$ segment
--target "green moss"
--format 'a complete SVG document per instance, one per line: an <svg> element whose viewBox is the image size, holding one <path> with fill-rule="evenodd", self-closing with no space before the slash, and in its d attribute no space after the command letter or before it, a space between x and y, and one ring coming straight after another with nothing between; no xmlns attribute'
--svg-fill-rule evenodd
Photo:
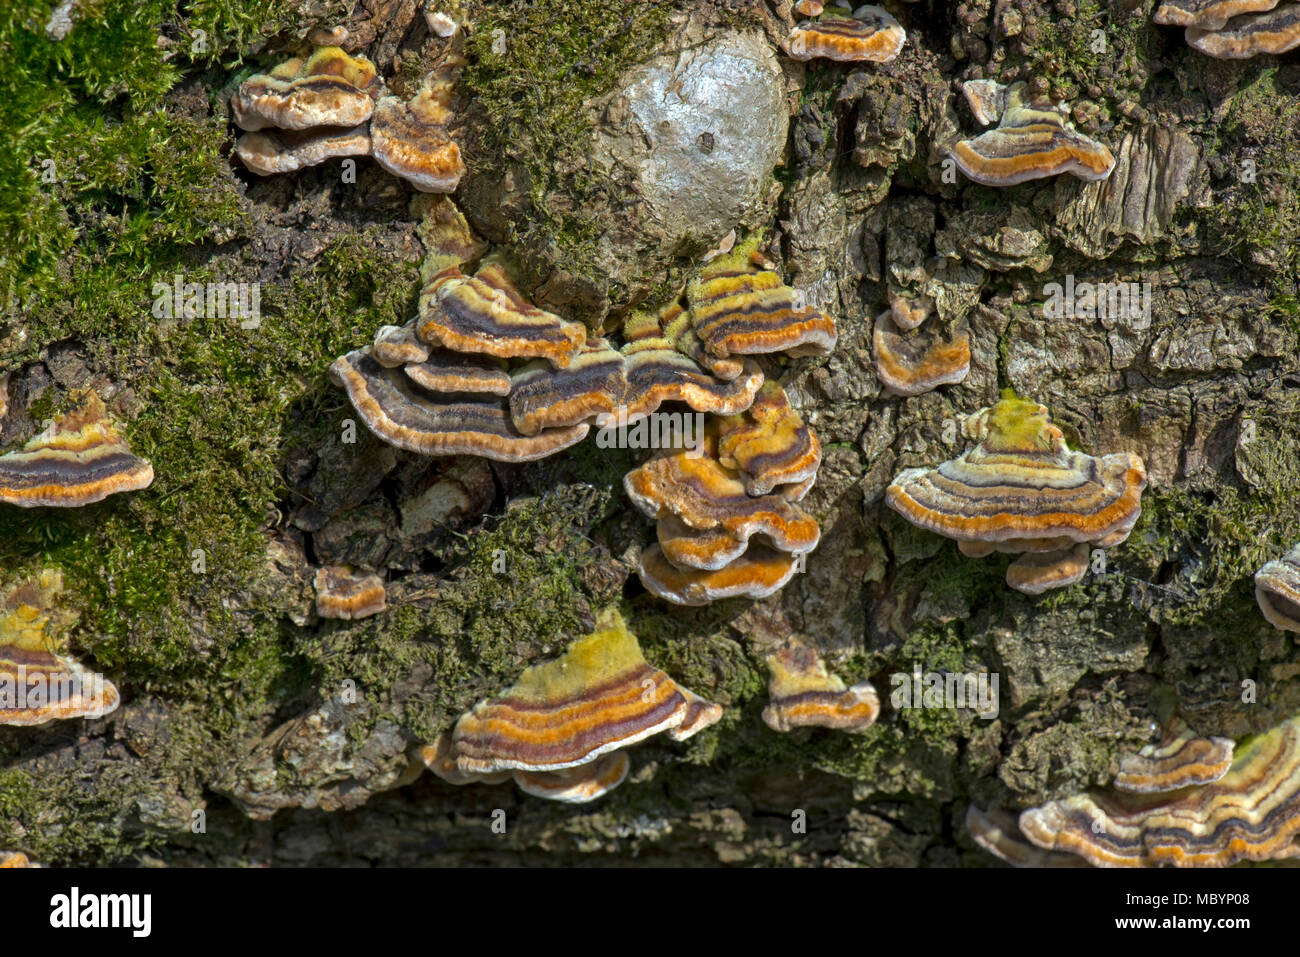
<svg viewBox="0 0 1300 957"><path fill-rule="evenodd" d="M17 0L0 10L0 45L6 50L6 69L0 79L0 128L7 136L0 171L0 304L21 300L57 281L56 264L75 249L81 267L107 256L149 264L176 255L181 246L218 236L224 242L240 214L226 160L221 120L191 120L164 106L168 95L185 71L238 55L252 37L301 28L302 15L290 0L255 3L244 0L198 0L182 7L173 0L110 0L79 8L72 31L60 42L48 37L43 28L53 6L46 0Z"/></svg>
<svg viewBox="0 0 1300 957"><path fill-rule="evenodd" d="M608 92L623 69L646 56L664 37L671 4L654 0L598 0L577 4L561 0L511 0L477 10L477 25L468 45L474 59L465 76L483 120L472 127L475 140L467 151L472 172L500 175L510 171L528 194L529 210L513 222L512 245L521 250L546 250L558 267L577 275L596 276L601 272L593 249L602 226L590 207L610 185L586 165L585 154L590 138L589 121L581 107L585 100ZM492 49L497 35L505 37L505 53Z"/></svg>
<svg viewBox="0 0 1300 957"><path fill-rule="evenodd" d="M186 179L222 183L214 196L233 195L228 164L216 151L224 132L217 124L170 120L148 126L147 148L159 156L164 144L153 138L182 130L196 138L179 164L148 179L163 208L142 215L169 228L141 228L127 248L102 256L77 248L72 278L57 295L53 285L32 295L26 303L27 359L39 345L70 339L84 344L89 365L116 382L131 383L140 412L127 429L133 449L153 462L157 478L151 489L79 510L0 510L0 567L13 571L48 564L65 568L70 599L83 611L71 644L135 690L162 689L176 706L190 702L186 720L178 722L163 760L171 780L203 781L221 759L221 742L264 714L268 699L305 678L295 661L283 656L274 599L258 588L265 558L264 523L286 491L280 471L281 451L322 426L309 410L336 408L343 402L324 380L328 363L377 326L404 320L415 285L415 267L375 256L377 245L365 232L341 237L286 286L263 288L261 327L247 331L231 320L201 318L170 323L151 317L152 283L183 270L187 281L230 280L241 267L216 260L202 268L189 268L174 259L177 241L196 242L214 222L201 190L190 205L205 222L197 225L180 214ZM102 836L82 844L59 843L42 849L54 862L81 855L105 860L116 817L100 813ZM31 411L41 418L60 404L53 389ZM63 820L75 807L51 803ZM61 803L67 797L50 791L45 800Z"/></svg>
<svg viewBox="0 0 1300 957"><path fill-rule="evenodd" d="M1293 147L1300 134L1300 102L1294 82L1286 82L1277 65L1253 65L1222 121L1212 130L1217 141L1212 152L1230 160L1215 191L1215 202L1206 206L1209 237L1222 254L1244 263L1274 267L1260 271L1263 278L1275 288L1284 306L1288 296L1294 302L1294 288L1300 277L1300 166Z"/></svg>
<svg viewBox="0 0 1300 957"><path fill-rule="evenodd" d="M1146 63L1156 55L1159 37L1149 22L1149 10L1121 10L1109 7L1097 0L1076 0L1074 14L1038 17L1033 20L1035 36L1029 51L1023 55L1028 62L1027 75L1047 78L1070 100L1077 99L1088 86L1104 87L1112 83L1122 92L1131 89L1136 94L1145 82Z"/></svg>
<svg viewBox="0 0 1300 957"><path fill-rule="evenodd" d="M396 605L384 616L348 624L340 623L300 638L295 647L310 672L309 687L333 688L350 678L378 705L353 731L360 736L382 719L401 724L417 740L430 741L475 701L507 686L537 657L558 654L569 641L591 630L585 617L607 596L593 592L583 579L583 570L598 558L582 531L573 527L572 517L579 508L598 516L610 502L579 487L566 487L515 506L460 541L447 556L449 566L435 600L418 596ZM425 674L418 686L393 694L394 675ZM526 636L540 637L545 644L531 647L520 642Z"/></svg>
<svg viewBox="0 0 1300 957"><path fill-rule="evenodd" d="M1213 624L1234 613L1254 615L1253 573L1266 561L1283 553L1296 540L1299 516L1288 506L1280 516L1276 500L1268 500L1230 488L1203 491L1175 488L1144 496L1143 515L1128 542L1114 551L1109 560L1124 580L1143 587L1154 618L1173 625Z"/></svg>

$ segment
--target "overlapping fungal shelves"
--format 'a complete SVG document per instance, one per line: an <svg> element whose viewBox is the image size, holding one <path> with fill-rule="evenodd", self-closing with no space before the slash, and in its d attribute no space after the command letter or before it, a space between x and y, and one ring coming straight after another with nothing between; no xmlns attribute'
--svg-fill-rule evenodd
<svg viewBox="0 0 1300 957"><path fill-rule="evenodd" d="M1188 46L1207 56L1219 59L1247 59L1262 55L1280 55L1300 46L1300 3L1280 3L1276 0L1216 0L1210 3L1199 0L1171 0L1158 5L1153 19L1156 24L1185 27L1184 35Z"/></svg>
<svg viewBox="0 0 1300 957"><path fill-rule="evenodd" d="M1011 395L967 418L963 431L977 443L958 457L933 468L911 468L900 473L886 491L886 504L912 523L956 541L964 556L979 557L1000 551L1021 555L1007 570L1008 586L1032 595L1079 582L1088 568L1089 547L1110 548L1125 542L1139 516L1147 475L1141 458L1132 453L1115 453L1098 458L1068 449L1061 431L1051 423L1045 406Z"/></svg>
<svg viewBox="0 0 1300 957"><path fill-rule="evenodd" d="M573 642L559 658L527 668L512 686L478 703L458 720L453 729L419 752L420 759L435 775L454 785L499 784L511 778L525 793L567 803L585 803L603 796L626 779L631 763L625 749L662 732L675 741L684 741L721 719L723 708L692 693L645 661L637 641L615 608L603 611L592 633Z"/></svg>
<svg viewBox="0 0 1300 957"><path fill-rule="evenodd" d="M1125 772L1127 790L1098 790L1071 796L1023 811L1018 820L1018 835L1006 819L972 807L967 825L982 846L1011 863L1023 866L1075 866L1078 858L1097 867L1227 867L1239 862L1289 859L1300 853L1295 837L1300 831L1300 719L1291 719L1231 750L1230 766L1225 767L1222 741L1181 737L1165 749L1141 755L1142 772L1134 775L1131 759ZM1144 786L1134 790L1134 776ZM1027 840L1032 849L1017 848Z"/></svg>

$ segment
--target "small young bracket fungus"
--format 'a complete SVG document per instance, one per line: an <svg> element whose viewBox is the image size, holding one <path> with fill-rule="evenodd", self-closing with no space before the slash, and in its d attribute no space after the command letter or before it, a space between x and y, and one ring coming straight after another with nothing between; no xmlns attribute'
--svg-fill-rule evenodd
<svg viewBox="0 0 1300 957"><path fill-rule="evenodd" d="M876 721L881 706L873 685L866 681L847 687L841 678L830 673L814 649L800 643L789 643L766 657L770 672L769 703L762 713L763 721L775 731L786 732L796 727L815 726L851 732L865 731Z"/></svg>
<svg viewBox="0 0 1300 957"><path fill-rule="evenodd" d="M332 27L316 27L309 31L307 35L308 42L317 47L340 46L346 42L350 34L346 27L341 25L336 25Z"/></svg>
<svg viewBox="0 0 1300 957"><path fill-rule="evenodd" d="M1091 549L1088 543L1081 543L1069 548L1045 551L1030 551L1022 555L1010 564L1006 572L1006 581L1009 587L1024 594L1037 595L1052 589L1066 587L1082 581L1088 570Z"/></svg>
<svg viewBox="0 0 1300 957"><path fill-rule="evenodd" d="M0 502L25 507L78 507L98 502L113 494L147 488L155 478L152 465L131 452L119 429L110 419L98 395L90 391L77 409L54 420L52 431L37 435L18 451L0 455Z"/></svg>
<svg viewBox="0 0 1300 957"><path fill-rule="evenodd" d="M745 413L721 418L718 423L717 450L719 465L743 473L747 493L752 496L768 495L782 485L797 485L815 477L821 461L821 446L816 436L792 407L784 390L778 383L768 380Z"/></svg>
<svg viewBox="0 0 1300 957"><path fill-rule="evenodd" d="M1300 852L1300 718L1294 718L1237 746L1229 772L1215 782L1161 794L1086 792L1025 811L1019 818L1020 830L1037 846L1076 854L1096 866L1229 866L1238 862L1293 858Z"/></svg>
<svg viewBox="0 0 1300 957"><path fill-rule="evenodd" d="M455 191L466 169L459 148L446 129L453 116L450 108L455 76L430 73L415 96L408 102L389 95L375 105L371 125L372 155L378 164L392 174L408 181L419 191L431 193L450 193Z"/></svg>
<svg viewBox="0 0 1300 957"><path fill-rule="evenodd" d="M431 32L441 38L447 38L453 36L457 31L459 27L456 21L444 13L426 9L425 18Z"/></svg>
<svg viewBox="0 0 1300 957"><path fill-rule="evenodd" d="M1300 4L1288 3L1266 12L1235 16L1221 27L1209 28L1190 26L1185 30L1185 39L1189 46L1208 56L1223 59L1246 59L1261 54L1279 55L1300 46Z"/></svg>
<svg viewBox="0 0 1300 957"><path fill-rule="evenodd" d="M824 4L819 0L797 0L794 6L795 12L806 17L818 17L824 12Z"/></svg>
<svg viewBox="0 0 1300 957"><path fill-rule="evenodd" d="M608 754L588 763L556 771L517 771L512 776L519 789L533 796L571 804L588 803L606 795L624 781L630 769L630 758L622 751Z"/></svg>
<svg viewBox="0 0 1300 957"><path fill-rule="evenodd" d="M111 682L91 672L75 660L54 650L57 642L49 630L56 617L56 600L62 589L62 577L56 570L45 570L32 579L19 582L0 597L0 725L35 726L62 719L103 717L116 709L120 702L119 692Z"/></svg>
<svg viewBox="0 0 1300 957"><path fill-rule="evenodd" d="M998 123L1007 107L1009 102L1010 87L991 79L979 79L962 82L961 89L965 100L977 122L982 126Z"/></svg>
<svg viewBox="0 0 1300 957"><path fill-rule="evenodd" d="M316 595L316 610L319 617L324 618L352 620L372 616L387 610L384 579L377 575L358 571L346 566L325 566L318 570L314 579Z"/></svg>
<svg viewBox="0 0 1300 957"><path fill-rule="evenodd" d="M904 45L906 34L898 21L881 7L868 5L856 9L852 18L831 16L798 24L782 44L783 51L793 59L805 61L819 58L842 62L867 62L888 63L896 57Z"/></svg>
<svg viewBox="0 0 1300 957"><path fill-rule="evenodd" d="M40 866L31 862L27 856L22 852L0 850L0 869L17 869L36 868Z"/></svg>
<svg viewBox="0 0 1300 957"><path fill-rule="evenodd" d="M473 277L455 275L439 279L431 289L427 284L420 296L418 334L425 342L442 345L457 352L490 355L502 358L544 358L560 369L566 367L587 342L587 328L580 323L568 321L528 303L515 287L501 263L493 261L485 263Z"/></svg>
<svg viewBox="0 0 1300 957"><path fill-rule="evenodd" d="M414 320L402 326L382 325L377 332L372 345L371 354L379 364L387 368L399 367L411 363L422 363L430 358L431 347L418 338Z"/></svg>
<svg viewBox="0 0 1300 957"><path fill-rule="evenodd" d="M1152 19L1156 24L1213 29L1221 28L1231 19L1243 14L1267 11L1277 6L1279 0L1162 0Z"/></svg>
<svg viewBox="0 0 1300 957"><path fill-rule="evenodd" d="M1016 543L1018 551L1034 548L1023 540L1061 539L1068 542L1092 542L1105 547L1122 542L1139 516L1141 494L1147 483L1143 461L1132 453L1114 453L1097 458L1067 449L1062 433L1049 421L1046 408L1030 401L1009 396L967 420L967 431L979 443L958 457L935 468L911 468L900 473L886 491L886 503L912 523L963 543Z"/></svg>
<svg viewBox="0 0 1300 957"><path fill-rule="evenodd" d="M1144 747L1136 754L1123 757L1113 783L1117 790L1133 793L1165 793L1192 786L1209 784L1222 778L1233 764L1235 742L1231 739L1222 737L1199 738L1180 718L1170 722L1160 743Z"/></svg>
<svg viewBox="0 0 1300 957"><path fill-rule="evenodd" d="M964 319L955 323L946 337L932 330L903 333L895 323L893 310L886 310L876 318L873 333L873 349L877 376L891 390L899 395L914 396L929 392L942 385L961 383L969 373L970 361L969 331Z"/></svg>
<svg viewBox="0 0 1300 957"><path fill-rule="evenodd" d="M764 534L782 553L801 554L814 550L819 539L819 529L815 519L797 505L778 495L750 496L736 473L721 466L708 449L702 454L693 454L689 449L662 453L624 476L624 488L630 499L644 514L655 520L677 515L690 528L704 530L720 528L737 541L747 541L756 534Z"/></svg>
<svg viewBox="0 0 1300 957"><path fill-rule="evenodd" d="M642 551L638 569L640 581L646 589L660 598L679 605L700 606L728 598L741 597L753 599L767 598L785 586L798 570L798 556L775 550L759 544L751 544L744 554L719 570L711 571L678 568L668 561L658 545L651 545Z"/></svg>
<svg viewBox="0 0 1300 957"><path fill-rule="evenodd" d="M246 133L240 136L236 144L236 153L247 169L261 176L292 173L303 168L321 164L335 158L365 156L370 155L371 143L368 128L364 124L347 129L326 127L297 131L285 131L270 129Z"/></svg>
<svg viewBox="0 0 1300 957"><path fill-rule="evenodd" d="M599 617L595 632L572 643L560 659L527 668L513 686L502 693L480 703L460 718L452 733L457 768L462 772L525 771L554 771L578 766L682 724L694 710L685 693L668 675L645 662L638 643L616 611L608 610Z"/></svg>
<svg viewBox="0 0 1300 957"><path fill-rule="evenodd" d="M1026 103L1026 85L1022 82L1009 87L998 126L973 139L959 141L950 151L950 155L969 180L988 186L1008 186L1069 172L1081 179L1092 181L1108 178L1114 166L1114 157L1106 146L1076 132L1066 121L1064 114L1054 107ZM990 95L984 90L973 103L977 119L991 115Z"/></svg>
<svg viewBox="0 0 1300 957"><path fill-rule="evenodd" d="M1003 810L995 808L986 811L973 805L968 806L965 822L969 835L980 847L1007 863L1017 867L1040 868L1056 868L1060 867L1081 868L1090 867L1086 861L1072 854L1044 850L1029 843L1020 832L1016 816Z"/></svg>
<svg viewBox="0 0 1300 957"><path fill-rule="evenodd" d="M628 388L625 357L604 339L589 339L565 368L556 371L546 360L535 360L510 373L509 401L512 419L516 428L525 435L537 434L541 429L575 425L615 411L623 400Z"/></svg>
<svg viewBox="0 0 1300 957"><path fill-rule="evenodd" d="M1263 615L1272 625L1282 630L1300 632L1300 545L1296 545L1281 558L1269 561L1254 576L1256 599Z"/></svg>
<svg viewBox="0 0 1300 957"><path fill-rule="evenodd" d="M230 100L235 124L246 131L257 131L271 126L282 130L303 130L324 126L352 128L369 120L382 85L374 65L364 57L351 57L336 45L317 49L307 60L295 58L274 68L270 74L255 75L244 82Z"/></svg>
<svg viewBox="0 0 1300 957"><path fill-rule="evenodd" d="M894 323L900 330L909 331L916 329L933 313L935 306L933 299L927 296L908 297L891 289L889 293L890 306Z"/></svg>
<svg viewBox="0 0 1300 957"><path fill-rule="evenodd" d="M523 436L513 426L504 400L441 399L423 392L408 380L404 370L386 369L375 361L366 348L338 358L329 369L332 382L347 391L350 401L370 430L395 447L428 455L475 455L499 461L520 462L540 459L580 442L587 434L590 426L584 425L544 431L534 436Z"/></svg>
<svg viewBox="0 0 1300 957"><path fill-rule="evenodd" d="M761 236L754 234L727 254L703 266L699 274L688 286L688 300L693 327L709 353L717 357L783 352L796 356L828 354L834 347L837 335L834 318L808 305L804 296L785 284L774 268L758 251Z"/></svg>

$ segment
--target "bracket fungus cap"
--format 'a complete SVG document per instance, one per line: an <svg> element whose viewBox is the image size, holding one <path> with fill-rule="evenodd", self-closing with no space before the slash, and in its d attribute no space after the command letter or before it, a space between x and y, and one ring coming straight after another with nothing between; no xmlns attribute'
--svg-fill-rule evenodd
<svg viewBox="0 0 1300 957"><path fill-rule="evenodd" d="M1154 22L1161 25L1192 27L1214 30L1223 27L1229 20L1240 15L1271 10L1277 6L1279 0L1161 0L1153 17Z"/></svg>
<svg viewBox="0 0 1300 957"><path fill-rule="evenodd" d="M306 60L296 58L279 65L268 74L255 75L244 82L231 98L231 108L235 124L246 131L257 131L271 126L283 130L304 130L319 126L354 127L369 120L374 109L374 100L383 85L372 62L363 57L352 57L337 46L319 48Z"/></svg>
<svg viewBox="0 0 1300 957"><path fill-rule="evenodd" d="M1125 536L1139 517L1141 494L1147 484L1143 460L1131 453L1114 453L1097 458L1067 449L1061 431L1050 423L1045 407L1020 398L1006 398L967 421L967 433L981 437L978 444L956 458L933 468L909 468L900 473L886 490L886 503L912 523L958 541L998 543L1016 539L1062 538L1074 542L1116 542Z"/></svg>
<svg viewBox="0 0 1300 957"><path fill-rule="evenodd" d="M1096 866L1229 866L1238 862L1293 858L1300 852L1300 720L1298 716L1237 746L1231 767L1223 777L1209 784L1164 793L1086 792L1030 809L1020 815L1020 829L1034 844L1045 849L1073 852Z"/></svg>
<svg viewBox="0 0 1300 957"><path fill-rule="evenodd" d="M456 786L475 784L497 785L512 779L512 771L484 772L462 771L457 764L456 748L450 731L444 731L438 735L433 744L419 745L413 748L414 757L432 773L444 781Z"/></svg>
<svg viewBox="0 0 1300 957"><path fill-rule="evenodd" d="M119 429L110 419L101 399L93 392L88 392L76 409L55 419L51 430L37 435L18 451L0 455L0 503L29 507L78 507L99 502L110 495L147 488L155 478L152 465L131 452Z"/></svg>
<svg viewBox="0 0 1300 957"><path fill-rule="evenodd" d="M793 59L805 61L819 58L842 62L866 62L887 63L895 59L905 43L906 33L896 19L879 6L864 6L857 9L852 18L831 16L799 23L782 44L783 51Z"/></svg>
<svg viewBox="0 0 1300 957"><path fill-rule="evenodd" d="M687 703L682 722L667 732L670 739L680 742L688 739L718 722L724 714L724 708L720 705L703 698L683 687L677 686Z"/></svg>
<svg viewBox="0 0 1300 957"><path fill-rule="evenodd" d="M897 327L892 310L886 310L876 318L873 331L873 350L877 376L891 391L904 396L915 396L929 392L940 386L963 382L969 372L971 356L968 327L963 319L954 323L947 337L935 331L919 330L906 334Z"/></svg>
<svg viewBox="0 0 1300 957"><path fill-rule="evenodd" d="M1091 550L1087 542L1062 549L1046 551L1033 551L1023 554L1009 565L1006 572L1006 582L1011 588L1024 594L1037 595L1052 589L1067 587L1082 581L1088 570Z"/></svg>
<svg viewBox="0 0 1300 957"><path fill-rule="evenodd" d="M428 455L475 455L503 462L522 462L543 458L582 441L590 429L586 424L567 428L547 430L533 436L524 436L513 427L504 400L440 399L420 391L401 370L382 368L364 348L338 358L329 369L332 382L346 390L351 402L369 429L382 439L399 448Z"/></svg>
<svg viewBox="0 0 1300 957"><path fill-rule="evenodd" d="M56 616L56 601L62 590L62 576L57 570L47 569L28 580L19 581L0 597L0 725L35 726L58 720L81 718L100 718L114 711L120 703L120 693L112 682L89 670L76 660L55 650L55 637L48 632Z"/></svg>
<svg viewBox="0 0 1300 957"><path fill-rule="evenodd" d="M384 325L376 332L370 353L378 363L388 369L411 363L420 363L430 359L431 347L416 335L415 322L411 321L402 326Z"/></svg>
<svg viewBox="0 0 1300 957"><path fill-rule="evenodd" d="M801 643L789 643L767 656L769 671L769 702L762 714L763 721L775 731L786 732L796 727L816 726L851 732L863 732L875 723L881 709L876 689L866 681L847 687L843 680L828 671L823 661L813 648Z"/></svg>
<svg viewBox="0 0 1300 957"><path fill-rule="evenodd" d="M472 277L454 276L438 283L435 289L426 288L420 297L418 335L427 343L440 344L457 352L492 355L501 358L545 358L558 368L565 368L588 340L587 327L536 307L522 298L500 262L488 262Z"/></svg>
<svg viewBox="0 0 1300 957"><path fill-rule="evenodd" d="M973 805L968 806L965 818L966 828L972 839L982 848L1003 861L1017 867L1042 868L1055 868L1059 867L1082 868L1090 867L1088 862L1072 854L1044 850L1028 842L1020 832L1017 817L1009 812L996 808L985 810Z"/></svg>
<svg viewBox="0 0 1300 957"><path fill-rule="evenodd" d="M425 390L448 395L460 394L505 397L511 393L511 378L505 367L504 361L485 356L470 356L444 350L430 350L426 360L404 364L403 371L407 378Z"/></svg>
<svg viewBox="0 0 1300 957"><path fill-rule="evenodd" d="M510 373L509 404L514 425L522 434L533 435L546 428L575 425L614 412L627 392L626 362L623 355L602 338L590 338L563 369L555 370L547 360L535 360Z"/></svg>
<svg viewBox="0 0 1300 957"><path fill-rule="evenodd" d="M389 95L375 105L371 125L372 154L376 162L388 172L408 181L418 190L429 193L454 193L466 169L459 148L446 129L452 117L450 106L453 85L450 79L430 74L417 94L408 102Z"/></svg>
<svg viewBox="0 0 1300 957"><path fill-rule="evenodd" d="M1223 737L1199 737L1180 719L1174 719L1160 743L1145 746L1135 755L1123 756L1113 784L1119 790L1132 793L1164 793L1192 786L1209 784L1220 779L1227 773L1233 762L1235 743L1232 739Z"/></svg>
<svg viewBox="0 0 1300 957"><path fill-rule="evenodd" d="M298 131L286 131L270 129L244 133L236 143L236 153L246 168L261 176L293 173L300 169L321 164L336 158L366 156L371 153L371 141L367 127L363 124L351 128L321 127Z"/></svg>
<svg viewBox="0 0 1300 957"><path fill-rule="evenodd" d="M987 186L1002 187L1067 173L1089 182L1109 177L1115 163L1113 155L1106 146L1075 131L1056 108L1037 106L1024 102L1025 86L1022 81L1010 87L998 126L972 139L959 141L949 152L958 167L970 180Z"/></svg>
<svg viewBox="0 0 1300 957"><path fill-rule="evenodd" d="M800 484L815 477L821 462L821 445L816 436L791 405L783 387L769 379L744 413L721 419L718 424L717 457L720 464L744 474L747 494L761 496L771 493L779 486Z"/></svg>
<svg viewBox="0 0 1300 957"><path fill-rule="evenodd" d="M753 366L750 360L734 357L717 357L709 351L694 328L692 316L688 308L680 303L674 303L659 312L662 338L662 347L671 348L691 358L697 364L719 379L730 381L743 374L749 374ZM625 350L629 353L640 346L633 346Z"/></svg>
<svg viewBox="0 0 1300 957"><path fill-rule="evenodd" d="M691 705L681 689L667 674L646 662L636 639L618 613L611 609L600 615L594 632L573 642L558 659L528 667L511 688L476 705L459 719L452 733L458 769L463 772L522 771L553 771L578 766L677 726L687 718Z"/></svg>
<svg viewBox="0 0 1300 957"><path fill-rule="evenodd" d="M918 328L934 311L935 304L932 298L923 295L911 297L892 290L889 293L890 307L894 324L900 329L908 331Z"/></svg>
<svg viewBox="0 0 1300 957"><path fill-rule="evenodd" d="M656 524L657 540L666 559L677 568L715 571L723 568L744 554L748 546L748 540L737 539L721 527L700 530L692 528L675 515L669 515L659 519Z"/></svg>
<svg viewBox="0 0 1300 957"><path fill-rule="evenodd" d="M833 350L837 337L835 321L831 316L809 305L805 296L784 283L771 264L758 253L759 235L755 233L732 251L704 265L699 274L688 286L688 300L693 327L710 354L719 358L740 355L786 352L792 355L824 355Z"/></svg>
<svg viewBox="0 0 1300 957"><path fill-rule="evenodd" d="M624 752L619 751L604 755L588 763L556 771L517 771L513 773L513 781L524 792L536 797L572 804L588 803L606 795L624 781L630 769L630 757Z"/></svg>
<svg viewBox="0 0 1300 957"><path fill-rule="evenodd" d="M1010 87L992 79L965 80L961 85L961 90L968 106L977 122L982 126L999 123L1008 105Z"/></svg>
<svg viewBox="0 0 1300 957"><path fill-rule="evenodd" d="M782 552L757 544L751 544L743 555L719 570L711 571L678 568L668 561L658 545L651 545L642 551L638 569L639 578L646 589L660 598L679 605L699 606L727 598L740 597L759 599L768 597L786 585L798 570L798 556Z"/></svg>
<svg viewBox="0 0 1300 957"><path fill-rule="evenodd" d="M1288 631L1300 632L1300 544L1291 549L1281 558L1267 562L1254 576L1256 599L1263 615L1274 627Z"/></svg>
<svg viewBox="0 0 1300 957"><path fill-rule="evenodd" d="M642 348L630 350L625 347L627 390L621 406L627 419L635 419L656 411L663 402L682 402L695 411L724 415L734 414L748 408L764 381L764 374L754 361L746 359L739 374L727 379L706 372L696 360L672 348Z"/></svg>
<svg viewBox="0 0 1300 957"><path fill-rule="evenodd" d="M816 547L820 534L816 520L797 505L778 495L750 496L735 473L724 468L709 454L694 454L688 449L661 454L624 476L624 488L632 502L651 519L659 519L675 515L691 528L703 530L722 528L735 539L745 541L758 534L764 534L778 550L789 553L807 553Z"/></svg>
<svg viewBox="0 0 1300 957"><path fill-rule="evenodd" d="M487 243L477 237L463 214L450 197L445 195L420 193L411 200L411 211L422 218L416 231L427 252L420 268L421 299L435 292L448 279L464 276L460 268L481 260L489 248Z"/></svg>
<svg viewBox="0 0 1300 957"><path fill-rule="evenodd" d="M1265 12L1235 16L1219 28L1203 28L1193 25L1184 30L1187 44L1205 55L1221 59L1246 59L1261 54L1279 55L1300 46L1300 4L1288 3Z"/></svg>
<svg viewBox="0 0 1300 957"><path fill-rule="evenodd" d="M326 566L318 569L314 578L316 597L315 607L318 615L322 618L350 620L373 616L387 610L384 580L378 575L355 570L347 566Z"/></svg>

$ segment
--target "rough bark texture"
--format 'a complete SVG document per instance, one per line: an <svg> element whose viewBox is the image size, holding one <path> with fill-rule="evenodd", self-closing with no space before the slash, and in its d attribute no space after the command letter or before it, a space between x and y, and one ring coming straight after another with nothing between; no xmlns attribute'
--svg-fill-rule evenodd
<svg viewBox="0 0 1300 957"><path fill-rule="evenodd" d="M411 93L442 49L414 0L360 3L237 4L185 14L155 3L119 30L75 22L68 38L20 43L22 69L70 62L48 125L34 127L5 255L0 371L10 373L4 447L26 438L81 385L98 386L159 474L152 490L73 513L0 511L0 577L58 563L81 616L71 647L121 686L126 703L104 721L0 730L0 843L55 865L157 860L173 864L722 864L987 865L961 825L969 801L1018 809L1112 778L1119 755L1155 738L1154 723L1177 709L1198 732L1242 737L1300 712L1300 652L1254 607L1252 572L1300 539L1300 329L1296 282L1300 261L1300 69L1294 56L1219 63L1185 48L1181 32L1150 25L1151 3L1083 0L900 4L909 42L890 66L793 63L770 53L791 23L790 3L465 0L471 31L457 114L471 172L456 198L482 235L514 256L536 301L599 328L679 285L693 259L732 227L765 228L790 282L839 318L840 344L829 358L767 362L823 441L826 457L807 503L824 533L803 574L774 599L680 611L645 595L631 570L653 530L627 503L619 483L640 453L581 447L532 466L421 459L342 432L350 408L323 375L331 359L412 312L422 244L408 188L363 159L351 184L335 162L289 177L254 178L232 161L226 96L243 77L288 55L309 27L342 22L399 93ZM728 709L722 722L685 745L639 745L629 782L596 805L569 808L498 788L405 779L407 749L580 634L609 603L620 601L651 662ZM1010 388L1046 404L1076 449L1140 453L1151 477L1137 528L1081 585L1033 599L1005 588L1006 555L974 560L883 508L883 490L899 469L950 459L965 442L953 424ZM1078 129L1110 145L1118 163L1109 180L1088 185L1067 176L996 191L944 173L945 148L976 129L955 81L1020 78L1071 107ZM1001 675L1001 714L890 708L865 735L767 729L763 645L793 629L850 682L870 676L887 700L893 673L990 671ZM973 364L966 382L907 400L881 394L869 334L890 285L927 288L944 322L969 318ZM256 331L219 319L154 319L152 282L261 281L264 320ZM360 622L320 622L311 609L311 567L339 561L389 569L389 612ZM1045 317L1045 285L1075 281L1150 283L1150 321ZM746 97L715 117L668 107L672 82L735 54L749 73ZM4 29L38 38L46 11L36 2ZM145 80L154 49L181 51ZM212 48L183 53L201 26ZM506 810L505 834L490 829L494 809ZM103 47L105 76L86 66ZM60 178L40 180L46 155Z"/></svg>

